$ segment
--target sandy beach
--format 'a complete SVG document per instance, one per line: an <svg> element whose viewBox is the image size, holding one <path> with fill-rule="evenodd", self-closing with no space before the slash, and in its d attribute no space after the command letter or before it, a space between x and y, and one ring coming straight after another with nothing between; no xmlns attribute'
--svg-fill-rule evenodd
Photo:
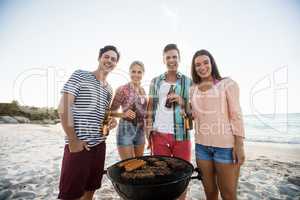
<svg viewBox="0 0 300 200"><path fill-rule="evenodd" d="M59 124L57 125L42 125L20 124L11 125L5 124L0 124L0 139L1 143L0 152L0 200L11 199L56 199L58 192L58 185L64 142L64 134ZM299 199L300 195L300 144L282 144L268 143L246 142L246 153L247 159L241 170L238 194L238 199ZM107 200L120 199L114 189L111 183L106 176L104 176L101 189L96 192L96 200ZM107 141L107 146L106 167L111 165L119 160L116 149L115 138L115 132L112 132ZM192 180L189 185L188 190L188 200L204 199L204 192L200 181L196 180ZM193 157L193 163L195 166L194 155Z"/></svg>

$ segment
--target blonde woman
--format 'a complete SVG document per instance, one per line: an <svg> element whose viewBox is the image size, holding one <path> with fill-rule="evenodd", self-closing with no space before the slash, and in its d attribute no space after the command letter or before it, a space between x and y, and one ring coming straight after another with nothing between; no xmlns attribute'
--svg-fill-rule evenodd
<svg viewBox="0 0 300 200"><path fill-rule="evenodd" d="M130 76L131 81L128 83L119 87L117 90L111 106L111 111L117 111L121 105L123 113L123 117L120 119L117 132L117 143L119 155L122 160L129 158L141 156L143 155L145 142L144 127L144 120L146 111L147 101L145 91L141 85L141 81L143 77L144 73L144 64L139 61L134 61L130 66L129 70Z"/></svg>

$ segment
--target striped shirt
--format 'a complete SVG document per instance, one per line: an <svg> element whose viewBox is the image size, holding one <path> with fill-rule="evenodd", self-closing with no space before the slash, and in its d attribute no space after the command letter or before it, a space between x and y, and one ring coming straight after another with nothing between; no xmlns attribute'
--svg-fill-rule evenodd
<svg viewBox="0 0 300 200"><path fill-rule="evenodd" d="M61 92L71 94L75 96L75 100L72 108L73 120L75 132L78 138L79 139L87 142L90 147L94 146L100 143L105 141L106 137L102 135L102 126L104 118L105 113L109 108L110 103L112 98L112 89L110 85L105 86L98 80L96 78L94 74L90 72L82 70L76 70L65 84ZM68 137L65 138L66 144L68 144Z"/></svg>

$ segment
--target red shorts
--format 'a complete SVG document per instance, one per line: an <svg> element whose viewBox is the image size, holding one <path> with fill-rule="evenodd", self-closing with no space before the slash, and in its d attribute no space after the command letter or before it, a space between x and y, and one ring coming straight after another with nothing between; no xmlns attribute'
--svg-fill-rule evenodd
<svg viewBox="0 0 300 200"><path fill-rule="evenodd" d="M90 148L90 151L84 150L80 152L70 153L68 146L69 145L65 145L61 171L60 181L59 188L59 192L58 199L74 199L79 198L83 195L85 191L93 191L100 188L104 167L106 145L105 143L101 143L98 145Z"/></svg>
<svg viewBox="0 0 300 200"><path fill-rule="evenodd" d="M171 156L178 157L190 162L191 158L191 141L187 140L181 141L176 141L173 134L168 134L156 132L152 132L152 151L154 155L158 155Z"/></svg>

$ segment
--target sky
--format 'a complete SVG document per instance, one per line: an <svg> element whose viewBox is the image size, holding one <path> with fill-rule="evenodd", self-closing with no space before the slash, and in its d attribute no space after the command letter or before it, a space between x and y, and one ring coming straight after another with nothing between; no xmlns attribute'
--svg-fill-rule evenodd
<svg viewBox="0 0 300 200"><path fill-rule="evenodd" d="M125 0L121 1L113 0L108 1L96 0L81 1L77 0L26 0L0 0L0 92L0 102L9 102L15 99L22 105L49 107L56 107L60 97L60 89L75 69L94 70L98 67L97 57L99 49L104 46L110 44L117 46L121 53L121 58L116 69L109 75L108 80L111 84L115 88L129 81L128 72L130 63L135 60L141 60L145 65L145 75L142 83L146 90L152 78L166 71L162 58L162 50L167 43L176 43L181 51L181 59L179 71L189 76L192 57L197 50L206 49L210 51L214 57L222 76L230 77L238 83L240 88L240 102L244 114L300 112L299 78L300 68L300 2L296 0L232 1L226 0L203 1L199 0L191 1L174 0L156 1Z"/></svg>

